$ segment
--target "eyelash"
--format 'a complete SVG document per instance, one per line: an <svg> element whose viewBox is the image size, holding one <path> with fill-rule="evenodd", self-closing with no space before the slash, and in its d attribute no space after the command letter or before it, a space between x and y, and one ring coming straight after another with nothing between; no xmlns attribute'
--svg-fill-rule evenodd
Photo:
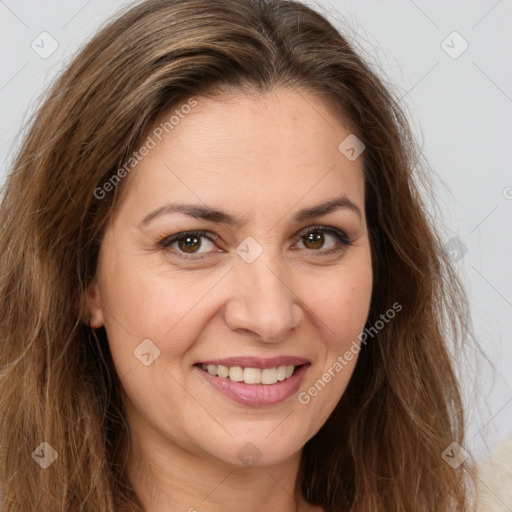
<svg viewBox="0 0 512 512"><path fill-rule="evenodd" d="M188 237L204 237L215 244L215 239L211 237L211 233L206 231L188 231L179 233L165 238L158 243L159 247L179 255L178 257L187 260L202 260L209 257L209 253L193 255L191 256L179 251L171 251L169 248L172 244ZM326 233L335 236L341 245L325 250L319 250L309 249L310 252L317 253L321 253L321 255L328 255L340 252L348 247L353 243L343 231L333 228L325 226L314 226L306 229L299 237L299 241L306 237L312 233Z"/></svg>

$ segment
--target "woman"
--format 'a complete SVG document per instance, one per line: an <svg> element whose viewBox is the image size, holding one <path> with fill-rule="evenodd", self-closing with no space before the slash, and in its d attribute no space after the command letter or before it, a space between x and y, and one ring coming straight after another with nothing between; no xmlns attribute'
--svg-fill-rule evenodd
<svg viewBox="0 0 512 512"><path fill-rule="evenodd" d="M389 91L327 20L306 6L291 1L207 0L151 0L138 4L100 31L64 71L40 107L6 184L0 214L2 371L0 380L3 511L165 511L414 511L469 510L473 469L465 455L463 411L458 384L450 361L448 340L464 338L468 312L464 295L437 233L430 227L412 170L419 159L405 117Z"/></svg>

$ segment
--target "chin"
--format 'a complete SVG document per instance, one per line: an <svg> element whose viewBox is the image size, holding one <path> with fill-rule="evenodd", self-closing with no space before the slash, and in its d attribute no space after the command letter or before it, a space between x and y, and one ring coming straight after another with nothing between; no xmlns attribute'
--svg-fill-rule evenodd
<svg viewBox="0 0 512 512"><path fill-rule="evenodd" d="M210 452L213 456L229 465L240 467L260 467L278 465L294 457L300 457L303 445L299 443L292 443L289 438L286 444L282 442L281 438L274 440L265 439L263 435L251 436L246 435L239 437L234 436L231 444L214 451L210 448Z"/></svg>

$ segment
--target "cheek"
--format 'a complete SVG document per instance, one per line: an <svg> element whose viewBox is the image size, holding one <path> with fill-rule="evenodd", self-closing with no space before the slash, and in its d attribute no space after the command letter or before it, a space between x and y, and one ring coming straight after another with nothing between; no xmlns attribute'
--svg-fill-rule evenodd
<svg viewBox="0 0 512 512"><path fill-rule="evenodd" d="M332 273L329 277L319 280L319 286L311 287L308 296L308 303L311 309L312 315L317 321L317 328L323 332L322 340L329 350L341 350L352 342L363 329L369 312L372 292L372 274L370 262L361 261L358 265L348 266Z"/></svg>
<svg viewBox="0 0 512 512"><path fill-rule="evenodd" d="M339 401L349 382L358 359L361 348L361 343L358 337L363 330L369 313L373 283L370 258L361 257L356 265L348 265L331 275L330 279L322 281L322 286L315 288L315 293L310 295L309 303L312 308L312 318L316 318L315 335L318 358L298 397L299 404L308 411L310 420L309 431L315 433L327 419Z"/></svg>
<svg viewBox="0 0 512 512"><path fill-rule="evenodd" d="M155 268L140 265L128 258L111 259L112 263L104 274L102 290L103 306L111 315L111 324L118 324L134 338L147 337L161 340L170 336L175 332L187 326L191 327L189 320L191 314L212 286L210 277L200 278L192 272L188 275L170 271L162 265Z"/></svg>

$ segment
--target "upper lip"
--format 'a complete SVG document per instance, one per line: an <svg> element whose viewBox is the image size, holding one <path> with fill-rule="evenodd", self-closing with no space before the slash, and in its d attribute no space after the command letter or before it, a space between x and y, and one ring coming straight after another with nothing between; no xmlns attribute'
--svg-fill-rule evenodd
<svg viewBox="0 0 512 512"><path fill-rule="evenodd" d="M308 364L309 360L301 357L291 356L279 356L267 358L247 356L242 356L238 357L234 357L214 359L202 360L196 364L202 364L221 365L229 367L257 368L261 369L292 365L297 366Z"/></svg>

